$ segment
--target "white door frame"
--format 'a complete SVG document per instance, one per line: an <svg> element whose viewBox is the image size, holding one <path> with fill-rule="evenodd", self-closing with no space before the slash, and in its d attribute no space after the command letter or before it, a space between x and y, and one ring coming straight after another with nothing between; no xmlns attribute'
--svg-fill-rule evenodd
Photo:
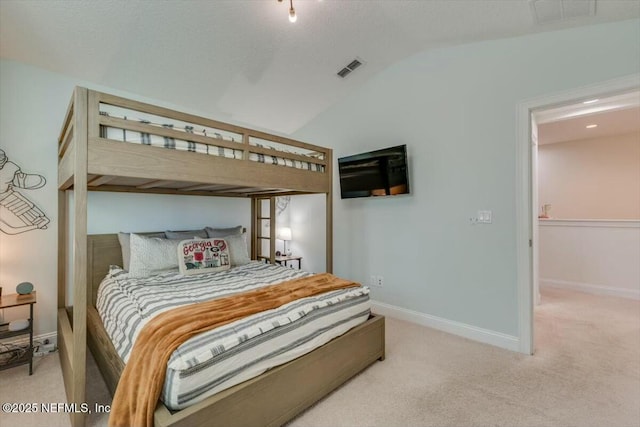
<svg viewBox="0 0 640 427"><path fill-rule="evenodd" d="M606 95L640 89L640 73L598 83L562 92L546 95L518 103L516 119L516 238L517 273L519 352L532 355L534 351L533 284L534 250L538 248L537 233L533 234L533 228L537 221L538 206L533 206L532 182L537 166L532 155L532 123L531 114L536 111L564 105L574 104L586 100Z"/></svg>

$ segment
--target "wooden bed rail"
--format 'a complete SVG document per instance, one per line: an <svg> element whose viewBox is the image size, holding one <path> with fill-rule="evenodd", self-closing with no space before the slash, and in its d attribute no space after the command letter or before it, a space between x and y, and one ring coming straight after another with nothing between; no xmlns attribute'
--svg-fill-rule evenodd
<svg viewBox="0 0 640 427"><path fill-rule="evenodd" d="M293 160L311 161L322 165L326 164L328 148L323 147L276 135L218 121L141 102L127 99L108 94L92 91L88 92L95 102L164 118L211 128L239 135L239 140L235 142L222 139L191 134L184 132L131 120L127 120L101 115L98 124L131 130L179 139L187 138L196 142L263 154L273 154ZM313 157L299 155L293 152L262 148L250 143L253 138L259 139L305 150L317 154Z"/></svg>
<svg viewBox="0 0 640 427"><path fill-rule="evenodd" d="M268 155L276 155L283 158L318 164L323 166L327 164L323 153L322 157L312 157L295 153L267 148L240 141L228 141L228 140L195 134L190 134L170 128L166 128L131 120L127 120L115 117L104 116L100 116L99 121L99 126L104 126L150 134L168 138L188 140L212 146L222 147L240 151ZM248 160L247 156L243 156L243 160Z"/></svg>
<svg viewBox="0 0 640 427"><path fill-rule="evenodd" d="M86 285L87 269L87 143L88 134L87 113L88 89L76 87L64 120L59 140L58 258L58 344L67 401L79 405L86 402L85 395L87 335L86 325L87 301ZM67 291L67 261L69 256L68 243L72 243L73 249L72 275L73 279L71 293L74 309L71 315L65 309L68 304ZM85 414L79 411L70 413L71 422L74 427L85 425ZM73 223L69 225L69 214L67 206L69 201L67 189L72 186L74 191L73 210ZM71 242L69 240L68 226L73 226L73 234Z"/></svg>
<svg viewBox="0 0 640 427"><path fill-rule="evenodd" d="M139 192L236 197L252 197L260 195L283 195L321 193L331 194L333 150L284 137L246 128L78 87L86 98L80 109L74 100L69 106L58 140L59 165L58 180L60 190L71 189L75 184L76 149L86 150L89 191ZM136 139L137 143L128 143L118 139L123 134ZM76 127L80 115L86 127L80 133ZM171 146L176 149L164 148L167 143Z"/></svg>

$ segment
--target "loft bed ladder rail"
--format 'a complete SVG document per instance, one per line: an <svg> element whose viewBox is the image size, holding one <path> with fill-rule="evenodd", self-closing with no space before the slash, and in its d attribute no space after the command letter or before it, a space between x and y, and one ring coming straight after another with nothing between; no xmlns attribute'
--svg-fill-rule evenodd
<svg viewBox="0 0 640 427"><path fill-rule="evenodd" d="M252 259L261 260L268 260L271 264L275 264L276 228L276 196L254 196L252 199ZM264 222L268 219L269 236L263 234ZM269 240L269 247L268 252L264 252L264 241ZM268 216L265 216L265 202L268 202Z"/></svg>
<svg viewBox="0 0 640 427"><path fill-rule="evenodd" d="M277 225L276 216L276 196L253 196L251 203L252 228L251 233L251 258L257 260L268 260L271 264L275 264ZM325 194L325 213L326 217L325 230L325 266L326 272L333 273L333 203L332 192L330 191ZM269 236L263 235L263 221L269 220ZM263 201L269 201L269 217L264 217L264 210ZM269 240L268 257L263 250L263 240ZM332 173L331 168L327 173Z"/></svg>

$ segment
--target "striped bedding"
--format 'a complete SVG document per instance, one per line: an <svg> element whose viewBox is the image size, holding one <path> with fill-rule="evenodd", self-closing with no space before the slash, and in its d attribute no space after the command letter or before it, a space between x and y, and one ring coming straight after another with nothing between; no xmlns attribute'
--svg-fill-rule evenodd
<svg viewBox="0 0 640 427"><path fill-rule="evenodd" d="M166 124L156 123L146 118L140 117L133 118L124 114L119 108L115 111L100 111L101 115L135 121L159 127L169 128L185 133L185 139L178 139L147 133L107 126L100 126L100 137L118 141L147 145L158 147L218 156L235 159L242 159L243 150L217 146L188 140L188 134L193 134L211 138L213 143L216 139L231 142L236 142L240 145L239 135L232 134L201 126L196 126L182 122ZM268 155L250 152L249 160L261 163L265 163L318 172L324 172L324 166L313 162L311 156L309 162L288 159L275 155ZM257 147L272 148L262 144L252 144Z"/></svg>
<svg viewBox="0 0 640 427"><path fill-rule="evenodd" d="M295 301L278 308L258 314L199 335L187 341L174 352L169 360L162 398L167 407L174 410L182 409L218 392L261 374L268 369L287 362L309 352L367 320L370 312L368 288L361 287L341 290ZM182 276L173 271L142 279L128 278L128 273L114 265L100 286L96 305L106 330L121 358L127 362L136 337L144 325L154 316L175 307L233 294L308 275L303 271L256 262L251 263L225 271L191 276Z"/></svg>

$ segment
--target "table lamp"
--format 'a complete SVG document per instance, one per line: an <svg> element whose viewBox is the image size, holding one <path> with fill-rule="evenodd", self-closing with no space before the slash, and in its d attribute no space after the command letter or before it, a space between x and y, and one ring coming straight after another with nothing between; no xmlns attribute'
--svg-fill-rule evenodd
<svg viewBox="0 0 640 427"><path fill-rule="evenodd" d="M284 241L284 254L288 256L292 254L287 249L287 241L291 241L292 239L292 232L291 228L287 227L280 227L278 233L277 238Z"/></svg>

